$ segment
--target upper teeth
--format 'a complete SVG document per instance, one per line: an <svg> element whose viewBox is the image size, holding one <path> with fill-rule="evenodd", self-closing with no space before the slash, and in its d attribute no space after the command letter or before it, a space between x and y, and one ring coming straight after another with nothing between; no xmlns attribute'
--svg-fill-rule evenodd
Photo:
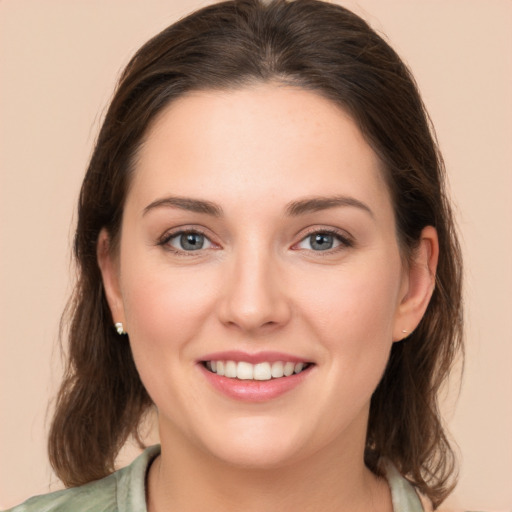
<svg viewBox="0 0 512 512"><path fill-rule="evenodd" d="M299 373L305 368L306 364L301 362L297 363L291 362L284 362L280 361L271 363L265 362L254 364L242 361L238 362L230 360L226 361L206 361L206 367L218 375L230 378L237 378L243 380L269 380L272 378L288 377L294 373Z"/></svg>

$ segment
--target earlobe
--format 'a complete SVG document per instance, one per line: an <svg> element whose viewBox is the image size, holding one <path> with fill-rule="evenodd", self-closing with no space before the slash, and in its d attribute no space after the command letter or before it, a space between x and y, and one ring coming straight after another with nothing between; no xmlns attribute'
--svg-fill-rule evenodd
<svg viewBox="0 0 512 512"><path fill-rule="evenodd" d="M409 264L407 271L405 289L401 291L400 301L397 307L393 336L393 341L401 341L412 333L420 322L427 308L434 290L439 252L439 244L436 229L430 225L423 229L419 243Z"/></svg>
<svg viewBox="0 0 512 512"><path fill-rule="evenodd" d="M113 323L119 322L124 323L125 319L123 303L120 288L118 262L112 251L110 237L106 229L104 227L98 236L97 247L97 260L102 276L103 284L107 300L112 315Z"/></svg>

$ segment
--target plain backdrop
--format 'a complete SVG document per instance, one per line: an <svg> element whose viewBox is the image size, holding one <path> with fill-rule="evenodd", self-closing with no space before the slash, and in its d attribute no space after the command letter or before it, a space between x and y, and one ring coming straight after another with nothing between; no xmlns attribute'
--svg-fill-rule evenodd
<svg viewBox="0 0 512 512"><path fill-rule="evenodd" d="M58 486L46 458L47 405L59 382L61 366L57 340L60 315L73 282L70 250L79 186L107 103L120 71L136 49L152 35L205 2L194 0L0 0L0 487L0 509ZM512 2L508 0L348 0L342 3L360 14L391 43L413 70L432 118L447 165L462 238L466 268L467 360L462 389L456 409L457 377L449 388L445 402L446 419L462 455L460 484L446 505L477 511L512 511L512 256ZM127 450L122 461L127 463L135 450Z"/></svg>

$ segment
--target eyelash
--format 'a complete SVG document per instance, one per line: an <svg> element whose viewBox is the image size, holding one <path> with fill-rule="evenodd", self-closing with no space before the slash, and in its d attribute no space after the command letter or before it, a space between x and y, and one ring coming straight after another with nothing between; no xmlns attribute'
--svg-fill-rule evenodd
<svg viewBox="0 0 512 512"><path fill-rule="evenodd" d="M201 252L201 248L196 251L191 251L181 250L174 247L168 243L173 239L183 235L201 235L212 244L214 244L207 235L203 231L196 228L190 229L181 229L177 231L169 232L165 233L158 241L157 245L161 246L165 249L179 256L196 256L195 252L196 253Z"/></svg>
<svg viewBox="0 0 512 512"><path fill-rule="evenodd" d="M329 249L321 251L317 251L311 250L310 252L318 255L325 254L331 254L354 247L354 241L345 233L332 228L321 229L317 228L313 228L305 234L298 243L294 244L294 248L295 247L314 235L326 235L334 237L339 243L339 246Z"/></svg>
<svg viewBox="0 0 512 512"><path fill-rule="evenodd" d="M334 237L340 244L336 247L320 251L309 250L313 253L324 254L331 254L354 246L354 241L344 233L334 229L321 229L315 228L307 232L292 248L297 246L313 235L325 235ZM202 235L210 244L215 245L206 234L206 233L201 230L196 228L192 229L179 229L181 230L166 233L158 240L157 245L164 247L167 250L181 256L194 256L203 250L199 249L196 251L189 251L177 249L169 244L171 240L180 236L189 234L194 235ZM293 249L297 250L301 249Z"/></svg>

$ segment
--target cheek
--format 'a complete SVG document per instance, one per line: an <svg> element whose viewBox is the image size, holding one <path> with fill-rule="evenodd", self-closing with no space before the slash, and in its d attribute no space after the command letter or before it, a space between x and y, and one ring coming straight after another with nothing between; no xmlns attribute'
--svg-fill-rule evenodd
<svg viewBox="0 0 512 512"><path fill-rule="evenodd" d="M149 265L141 261L129 263L123 268L123 298L127 327L135 359L140 365L148 363L157 364L165 361L167 366L173 364L185 355L183 351L187 350L187 342L199 335L205 324L205 319L211 310L212 296L212 287L198 279L197 273L190 269L174 271L166 265Z"/></svg>
<svg viewBox="0 0 512 512"><path fill-rule="evenodd" d="M371 392L378 382L387 362L392 344L393 328L393 320L397 304L401 273L401 265L391 258L389 263L366 265L339 270L335 275L330 274L326 280L302 281L302 315L311 333L316 334L323 346L326 361L331 365L333 378L349 378L354 385L346 386L345 390L357 388L356 382L365 387Z"/></svg>
<svg viewBox="0 0 512 512"><path fill-rule="evenodd" d="M323 280L318 278L310 282L303 278L301 283L303 302L310 305L311 313L310 318L315 318L326 332L332 332L341 335L345 332L379 332L383 335L391 333L394 314L396 309L400 284L400 270L391 271L374 265L373 268L365 267L358 269L342 269L335 274L330 274Z"/></svg>

